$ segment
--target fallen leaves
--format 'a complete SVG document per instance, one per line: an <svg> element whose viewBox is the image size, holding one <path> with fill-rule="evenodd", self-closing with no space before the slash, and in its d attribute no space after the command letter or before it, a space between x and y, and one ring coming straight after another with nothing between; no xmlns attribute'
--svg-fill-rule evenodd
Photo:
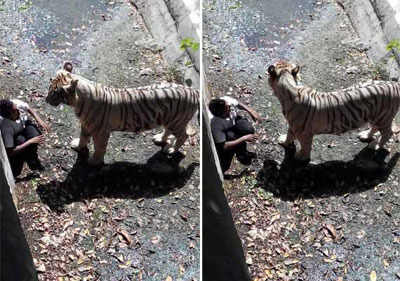
<svg viewBox="0 0 400 281"><path fill-rule="evenodd" d="M375 271L372 271L370 274L370 281L376 281L377 279L377 275Z"/></svg>
<svg viewBox="0 0 400 281"><path fill-rule="evenodd" d="M151 238L151 243L153 244L157 244L161 241L161 237L158 235L154 236Z"/></svg>
<svg viewBox="0 0 400 281"><path fill-rule="evenodd" d="M336 228L334 226L329 224L323 223L322 226L322 228L326 237L331 238L333 240L335 240L337 236L336 232Z"/></svg>
<svg viewBox="0 0 400 281"><path fill-rule="evenodd" d="M121 227L118 231L118 232L125 240L128 244L128 245L132 244L133 239L132 238L129 232L126 230L122 228Z"/></svg>

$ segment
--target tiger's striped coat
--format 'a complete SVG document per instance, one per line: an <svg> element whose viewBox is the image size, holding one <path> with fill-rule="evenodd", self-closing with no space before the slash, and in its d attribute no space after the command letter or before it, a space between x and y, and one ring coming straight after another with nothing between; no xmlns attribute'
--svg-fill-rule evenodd
<svg viewBox="0 0 400 281"><path fill-rule="evenodd" d="M156 145L166 144L163 150L170 154L177 152L187 138L186 128L188 123L199 108L199 91L182 85L168 83L136 88L111 88L99 83L93 82L64 69L58 72L55 78L51 82L46 100L50 105L57 106L62 103L72 106L81 124L81 132L79 141L73 141L72 146L78 150L86 148L92 136L94 144L94 153L88 162L93 165L97 165L103 162L107 144L112 131L129 131L138 133L142 131L157 128L161 126L165 129L163 133L155 136L153 140ZM171 141L172 134L176 139Z"/></svg>
<svg viewBox="0 0 400 281"><path fill-rule="evenodd" d="M289 125L288 133L279 138L278 143L285 147L293 144L295 139L299 140L302 149L295 155L298 160L309 160L311 151L313 136L319 134L340 134L360 127L368 123L372 125L370 129L359 134L360 141L370 141L369 147L376 150L382 149L392 135L392 122L400 106L400 83L387 81L376 81L333 92L319 92L309 87L298 85L297 76L300 69L287 62L280 61L275 65L271 65L268 69L268 82L281 104L283 113ZM374 134L380 131L380 136L374 139Z"/></svg>

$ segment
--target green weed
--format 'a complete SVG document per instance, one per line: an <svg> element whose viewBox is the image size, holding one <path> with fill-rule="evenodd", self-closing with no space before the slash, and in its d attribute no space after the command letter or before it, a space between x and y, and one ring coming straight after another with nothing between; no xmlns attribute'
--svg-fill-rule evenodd
<svg viewBox="0 0 400 281"><path fill-rule="evenodd" d="M25 2L21 5L19 6L18 11L25 11L32 7L32 3L31 1L27 1Z"/></svg>
<svg viewBox="0 0 400 281"><path fill-rule="evenodd" d="M193 51L197 51L199 48L199 43L194 42L194 39L189 37L187 37L180 41L180 49L183 50L189 49L189 48L193 50Z"/></svg>

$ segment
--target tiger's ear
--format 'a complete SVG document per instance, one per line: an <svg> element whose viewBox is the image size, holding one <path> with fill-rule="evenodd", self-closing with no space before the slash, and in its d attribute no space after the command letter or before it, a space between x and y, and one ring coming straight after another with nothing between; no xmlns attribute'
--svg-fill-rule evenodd
<svg viewBox="0 0 400 281"><path fill-rule="evenodd" d="M296 76L299 72L300 71L300 67L299 66L295 66L297 67L293 68L291 73L293 77L297 77Z"/></svg>
<svg viewBox="0 0 400 281"><path fill-rule="evenodd" d="M63 67L63 69L70 73L72 72L73 66L71 62L66 62Z"/></svg>
<svg viewBox="0 0 400 281"><path fill-rule="evenodd" d="M270 65L268 68L267 73L268 71L268 73L272 78L276 78L277 76L276 70L274 65Z"/></svg>

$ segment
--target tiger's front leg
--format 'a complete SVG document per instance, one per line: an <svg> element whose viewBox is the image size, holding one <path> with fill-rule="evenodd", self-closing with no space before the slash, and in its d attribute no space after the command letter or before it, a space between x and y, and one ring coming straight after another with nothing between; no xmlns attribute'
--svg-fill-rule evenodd
<svg viewBox="0 0 400 281"><path fill-rule="evenodd" d="M90 138L91 136L88 132L83 125L81 125L81 129L80 138L76 138L72 140L70 144L72 149L73 149L79 152L86 148L87 148L88 143L90 142Z"/></svg>
<svg viewBox="0 0 400 281"><path fill-rule="evenodd" d="M110 133L99 133L94 136L93 135L94 148L94 152L92 157L89 157L88 162L89 165L96 166L103 164L104 160L104 155L105 155L108 142L110 135Z"/></svg>
<svg viewBox="0 0 400 281"><path fill-rule="evenodd" d="M278 139L278 144L284 147L287 147L294 144L295 136L289 127L288 132L286 135L281 135Z"/></svg>
<svg viewBox="0 0 400 281"><path fill-rule="evenodd" d="M301 148L299 152L297 152L295 156L296 160L302 161L309 161L310 159L310 155L312 148L313 135L308 133L306 134L302 134L298 137L299 143L300 141Z"/></svg>

